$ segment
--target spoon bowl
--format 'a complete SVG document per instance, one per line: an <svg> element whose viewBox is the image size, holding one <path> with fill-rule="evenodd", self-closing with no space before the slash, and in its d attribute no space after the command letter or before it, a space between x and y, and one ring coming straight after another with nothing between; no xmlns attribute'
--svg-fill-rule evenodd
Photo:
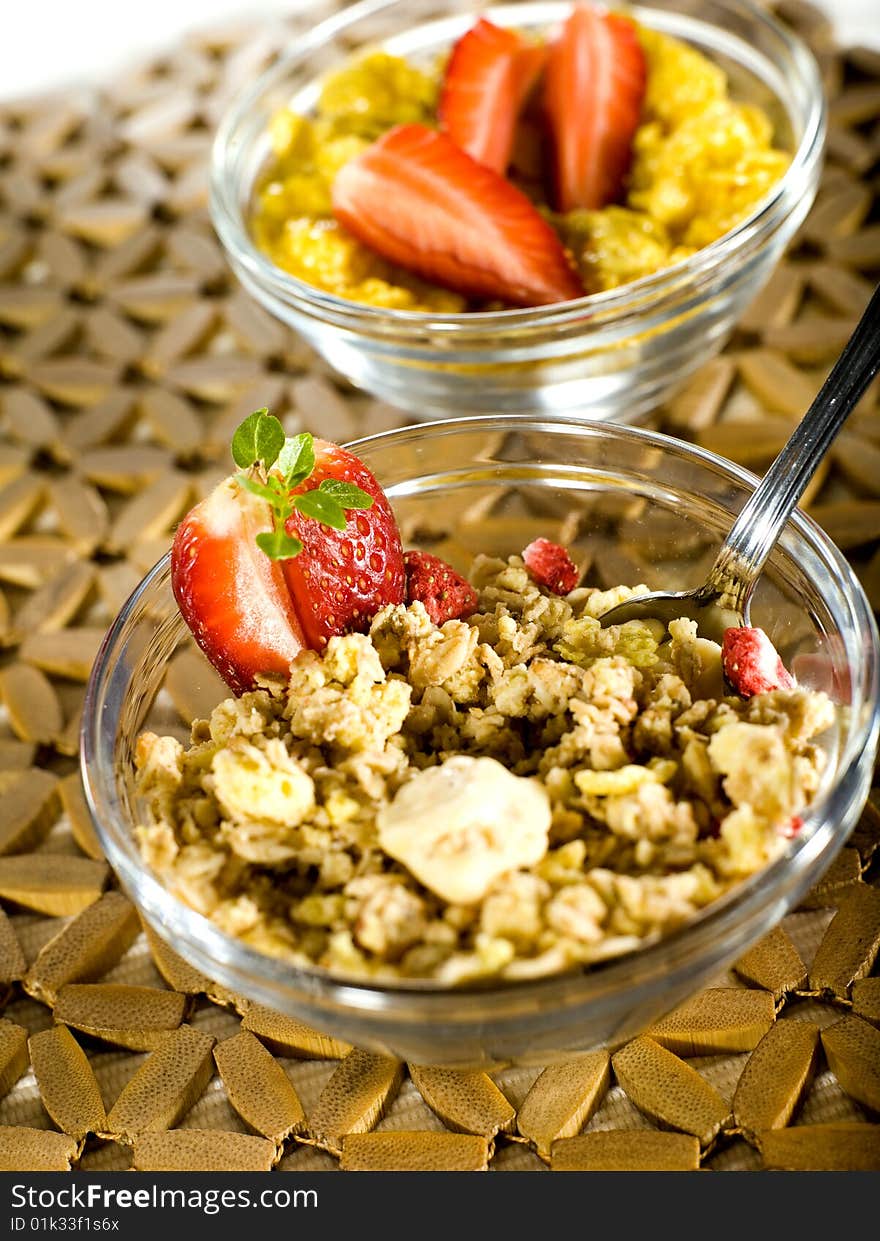
<svg viewBox="0 0 880 1241"><path fill-rule="evenodd" d="M755 585L773 547L824 456L867 387L880 368L880 286L875 291L853 333L811 405L735 521L702 585L685 592L654 591L616 606L600 617L603 628L635 620L656 621L666 624L681 617L696 620L700 635L720 642L726 629L749 625L749 602Z"/></svg>

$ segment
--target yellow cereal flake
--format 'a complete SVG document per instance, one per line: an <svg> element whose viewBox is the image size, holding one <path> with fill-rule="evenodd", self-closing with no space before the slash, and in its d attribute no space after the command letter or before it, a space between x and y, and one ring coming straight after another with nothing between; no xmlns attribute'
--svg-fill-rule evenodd
<svg viewBox="0 0 880 1241"><path fill-rule="evenodd" d="M357 59L326 77L323 84L317 109L320 117L333 120L337 132L353 134L372 140L396 124L413 123L435 124L438 87L438 74L426 73L399 57L383 52L373 52Z"/></svg>
<svg viewBox="0 0 880 1241"><path fill-rule="evenodd" d="M736 807L748 807L770 820L777 820L787 811L791 814L794 774L792 755L777 731L755 724L740 722L731 722L717 732L710 741L708 751L713 768L724 776L724 790Z"/></svg>
<svg viewBox="0 0 880 1241"><path fill-rule="evenodd" d="M340 827L357 817L361 808L358 801L341 790L336 790L329 793L323 805L331 825L335 827Z"/></svg>
<svg viewBox="0 0 880 1241"><path fill-rule="evenodd" d="M769 124L764 114L755 108L722 99L711 103L706 109L681 121L668 134L648 125L637 133L628 204L666 227L672 239L687 246L702 247L717 239L737 224L784 173L790 157L772 148Z"/></svg>
<svg viewBox="0 0 880 1241"><path fill-rule="evenodd" d="M329 187L340 170L348 161L362 152L368 145L365 140L355 135L346 135L324 141L317 145L314 155L314 163L316 171L324 180Z"/></svg>
<svg viewBox="0 0 880 1241"><path fill-rule="evenodd" d="M772 840L768 838L765 820L754 812L750 805L744 805L729 813L721 823L720 836L724 850L719 851L717 864L721 874L746 876L758 870L770 860Z"/></svg>
<svg viewBox="0 0 880 1241"><path fill-rule="evenodd" d="M449 957L437 971L437 981L451 986L489 976L497 975L514 960L516 953L514 944L509 940L502 938L496 938L480 933L475 938L474 952L469 953L455 954Z"/></svg>
<svg viewBox="0 0 880 1241"><path fill-rule="evenodd" d="M604 590L590 590L583 603L583 614L598 619L613 608L624 602L648 593L648 587L642 583L631 587L623 585Z"/></svg>
<svg viewBox="0 0 880 1241"><path fill-rule="evenodd" d="M310 162L314 155L314 127L308 119L288 108L277 111L270 120L269 135L274 155L279 161L289 159L299 160L303 162Z"/></svg>
<svg viewBox="0 0 880 1241"><path fill-rule="evenodd" d="M296 922L315 927L332 927L341 920L344 914L345 902L345 897L340 894L327 895L323 894L313 894L301 900L292 906L291 915Z"/></svg>
<svg viewBox="0 0 880 1241"><path fill-rule="evenodd" d="M571 841L557 849L550 851L533 869L534 873L555 887L562 887L569 883L579 882L583 876L583 868L587 850L585 842L580 839Z"/></svg>
<svg viewBox="0 0 880 1241"><path fill-rule="evenodd" d="M638 36L646 58L647 82L643 111L647 122L655 120L669 130L726 96L727 84L725 75L721 69L695 49L671 37L639 25Z"/></svg>
<svg viewBox="0 0 880 1241"><path fill-rule="evenodd" d="M608 290L649 275L670 264L673 243L663 223L642 212L623 206L609 206L599 210L575 210L556 218L557 227L574 257L587 291Z"/></svg>
<svg viewBox="0 0 880 1241"><path fill-rule="evenodd" d="M376 279L376 272L382 270L382 262L332 220L314 221L304 217L287 220L279 241L280 253L288 271L314 283L320 281L328 291L357 287L370 279Z"/></svg>

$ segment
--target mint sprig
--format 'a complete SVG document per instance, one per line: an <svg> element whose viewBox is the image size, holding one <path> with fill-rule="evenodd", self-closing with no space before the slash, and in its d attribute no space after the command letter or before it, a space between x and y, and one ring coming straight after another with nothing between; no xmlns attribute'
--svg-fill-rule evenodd
<svg viewBox="0 0 880 1241"><path fill-rule="evenodd" d="M286 522L295 510L304 516L334 529L344 530L348 522L346 510L369 509L373 504L373 498L355 484L335 479L324 479L317 487L293 496L291 491L309 478L314 470L316 461L313 436L307 432L286 438L281 422L264 408L253 413L238 426L232 438L231 451L234 462L243 471L235 476L240 485L269 504L273 519L273 530L256 535L256 543L265 554L275 561L297 556L304 549L301 540L286 531Z"/></svg>

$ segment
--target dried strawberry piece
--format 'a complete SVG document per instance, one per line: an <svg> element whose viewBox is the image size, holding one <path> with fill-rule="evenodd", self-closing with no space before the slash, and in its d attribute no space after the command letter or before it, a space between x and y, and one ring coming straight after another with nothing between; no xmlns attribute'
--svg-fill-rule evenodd
<svg viewBox="0 0 880 1241"><path fill-rule="evenodd" d="M422 551L408 551L404 557L407 603L421 602L434 624L439 625L450 619L463 619L475 613L478 603L477 593L471 584L442 559Z"/></svg>
<svg viewBox="0 0 880 1241"><path fill-rule="evenodd" d="M792 839L796 837L802 829L804 825L803 819L799 815L794 815L789 820L780 830L780 834L787 839Z"/></svg>
<svg viewBox="0 0 880 1241"><path fill-rule="evenodd" d="M762 629L753 627L733 627L725 631L722 644L722 663L724 675L737 694L745 698L779 689L793 689L797 683L784 666L781 659L771 641Z"/></svg>
<svg viewBox="0 0 880 1241"><path fill-rule="evenodd" d="M533 580L558 595L566 595L577 586L579 574L576 566L565 548L544 538L538 538L528 545L522 553L523 560Z"/></svg>

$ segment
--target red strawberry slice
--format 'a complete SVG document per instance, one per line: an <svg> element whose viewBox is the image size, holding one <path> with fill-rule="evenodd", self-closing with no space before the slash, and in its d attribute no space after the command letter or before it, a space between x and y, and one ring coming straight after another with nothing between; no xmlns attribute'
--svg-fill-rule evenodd
<svg viewBox="0 0 880 1241"><path fill-rule="evenodd" d="M579 573L568 552L565 548L544 538L538 538L528 545L522 553L524 563L534 581L559 595L565 595L574 589L578 581Z"/></svg>
<svg viewBox="0 0 880 1241"><path fill-rule="evenodd" d="M741 697L748 698L754 695L780 689L793 689L797 683L784 666L781 659L769 638L762 629L750 627L733 627L725 631L722 642L722 664L724 675L730 684Z"/></svg>
<svg viewBox="0 0 880 1241"><path fill-rule="evenodd" d="M257 534L272 528L267 504L244 490L231 476L188 513L177 529L171 552L171 578L174 595L183 617L205 655L237 695L252 687L257 673L287 673L290 663L307 643L284 580L281 563L269 559L254 542Z"/></svg>
<svg viewBox="0 0 880 1241"><path fill-rule="evenodd" d="M619 198L631 159L633 137L639 122L646 81L646 64L633 21L621 15L606 13L585 4L575 7L550 51L545 80L545 107L553 140L557 207L563 212L578 208L598 209Z"/></svg>
<svg viewBox="0 0 880 1241"><path fill-rule="evenodd" d="M478 599L475 589L445 561L428 553L420 551L410 551L405 554L406 590L407 603L421 602L434 624L439 625L450 619L464 619L476 611Z"/></svg>
<svg viewBox="0 0 880 1241"><path fill-rule="evenodd" d="M476 162L446 135L415 123L393 128L342 168L332 186L333 208L337 219L359 240L389 260L433 282L475 298L497 299L523 306L547 304L581 296L584 290L556 234L525 196L497 173Z"/></svg>
<svg viewBox="0 0 880 1241"><path fill-rule="evenodd" d="M367 629L373 616L383 605L403 602L405 590L403 551L396 522L388 500L373 475L356 456L339 446L316 438L314 444L316 463L311 475L292 494L300 494L318 487L326 478L354 484L374 499L370 509L349 511L345 530L340 531L294 512L285 525L288 533L297 536L303 543L302 553L282 562L282 570L309 646L320 649L331 635Z"/></svg>
<svg viewBox="0 0 880 1241"><path fill-rule="evenodd" d="M504 175L510 160L516 122L521 109L535 85L546 60L546 48L529 44L514 31L501 28L482 18L455 43L444 75L439 104L439 116L443 128L457 145L480 163Z"/></svg>

